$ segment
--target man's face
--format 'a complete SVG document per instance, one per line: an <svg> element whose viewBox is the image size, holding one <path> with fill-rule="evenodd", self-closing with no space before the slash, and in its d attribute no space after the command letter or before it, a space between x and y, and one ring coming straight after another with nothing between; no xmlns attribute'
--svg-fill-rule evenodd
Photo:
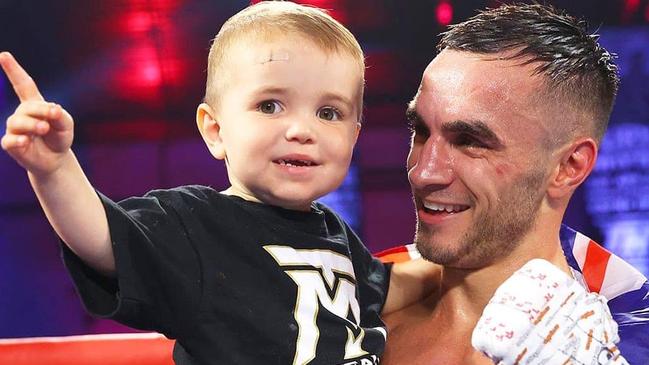
<svg viewBox="0 0 649 365"><path fill-rule="evenodd" d="M498 60L496 55L483 55L466 52L444 50L433 60L424 73L421 86L408 111L414 129L407 166L417 212L417 230L415 241L423 256L436 263L464 268L475 268L485 266L514 249L533 226L544 195L548 156L545 150L548 139L546 115L536 96L543 87L539 76L532 76L534 65L520 65L520 60Z"/></svg>
<svg viewBox="0 0 649 365"><path fill-rule="evenodd" d="M361 68L353 58L345 54L326 53L308 40L298 37L291 38L283 36L273 40L258 40L237 46L230 51L225 86L216 109L216 117L220 125L220 136L223 142L229 178L232 185L230 192L248 199L292 209L307 210L312 201L336 189L342 182L347 172L360 125L358 124L360 93L362 89Z"/></svg>

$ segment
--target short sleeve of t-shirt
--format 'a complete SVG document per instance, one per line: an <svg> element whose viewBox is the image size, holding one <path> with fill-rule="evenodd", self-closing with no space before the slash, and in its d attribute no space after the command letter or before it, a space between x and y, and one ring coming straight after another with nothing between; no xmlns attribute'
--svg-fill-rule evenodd
<svg viewBox="0 0 649 365"><path fill-rule="evenodd" d="M359 302L361 317L361 325L366 327L383 326L380 316L383 307L387 298L392 264L383 263L372 255L356 234L342 218L321 204L318 206L324 210L329 212L337 221L337 225L344 227L345 234L348 244L357 283Z"/></svg>
<svg viewBox="0 0 649 365"><path fill-rule="evenodd" d="M387 264L382 262L373 256L361 242L354 232L350 231L350 250L354 259L354 271L358 282L360 311L362 315L361 320L361 326L373 326L382 325L379 317L386 300L388 292L392 264ZM369 323L365 323L366 320L373 321Z"/></svg>
<svg viewBox="0 0 649 365"><path fill-rule="evenodd" d="M162 332L170 337L177 337L176 332L185 321L178 321L177 318L189 318L185 315L192 312L198 304L201 290L201 275L198 257L190 239L190 235L181 218L186 212L181 211L188 196L179 191L153 191L142 197L132 198L116 203L99 193L108 219L116 266L116 279L102 276L86 265L63 244L64 260L74 280L85 307L91 314L101 317L114 319L131 327Z"/></svg>

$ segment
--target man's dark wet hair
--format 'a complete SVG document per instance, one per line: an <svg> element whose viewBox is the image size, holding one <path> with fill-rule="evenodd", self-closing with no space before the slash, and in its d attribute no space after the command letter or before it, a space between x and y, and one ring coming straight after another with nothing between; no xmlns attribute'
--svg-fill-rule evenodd
<svg viewBox="0 0 649 365"><path fill-rule="evenodd" d="M514 4L486 10L463 22L452 26L444 33L438 47L439 52L446 49L485 54L507 53L506 59L520 59L523 64L539 64L535 71L545 77L547 89L546 94L553 97L552 101L568 102L570 106L589 112L593 119L592 136L599 141L605 132L618 88L619 80L618 69L614 62L614 56L598 44L599 35L587 33L586 23L552 7L538 4ZM583 129L573 125L570 130Z"/></svg>

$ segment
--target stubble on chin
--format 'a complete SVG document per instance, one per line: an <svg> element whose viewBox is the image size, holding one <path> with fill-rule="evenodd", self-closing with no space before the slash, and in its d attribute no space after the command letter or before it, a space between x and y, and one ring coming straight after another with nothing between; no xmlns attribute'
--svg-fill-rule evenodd
<svg viewBox="0 0 649 365"><path fill-rule="evenodd" d="M424 259L437 264L447 266L454 266L460 258L466 255L466 251L471 250L464 244L458 244L451 242L441 242L435 229L418 222L414 242L418 250ZM464 242L466 237L458 237L460 242Z"/></svg>
<svg viewBox="0 0 649 365"><path fill-rule="evenodd" d="M442 238L438 234L435 229L418 221L417 228L414 241L423 258L434 263L446 266L469 269L483 267L488 265L511 252L521 243L523 238L533 227L542 201L543 195L540 191L544 176L540 171L533 171L517 180L506 193L502 195L498 206L476 218L471 227L463 232L458 232L446 242L442 242Z"/></svg>

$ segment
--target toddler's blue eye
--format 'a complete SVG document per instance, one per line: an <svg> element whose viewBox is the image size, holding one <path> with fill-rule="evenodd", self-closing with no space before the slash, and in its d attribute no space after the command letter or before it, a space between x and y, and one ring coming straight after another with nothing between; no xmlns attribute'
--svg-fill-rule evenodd
<svg viewBox="0 0 649 365"><path fill-rule="evenodd" d="M341 113L339 111L332 107L324 107L320 109L319 109L317 113L318 117L325 120L330 121L336 121L342 119Z"/></svg>
<svg viewBox="0 0 649 365"><path fill-rule="evenodd" d="M260 112L267 114L273 114L278 113L282 109L280 104L276 101L272 100L267 100L269 101L264 101L259 104L257 108Z"/></svg>

